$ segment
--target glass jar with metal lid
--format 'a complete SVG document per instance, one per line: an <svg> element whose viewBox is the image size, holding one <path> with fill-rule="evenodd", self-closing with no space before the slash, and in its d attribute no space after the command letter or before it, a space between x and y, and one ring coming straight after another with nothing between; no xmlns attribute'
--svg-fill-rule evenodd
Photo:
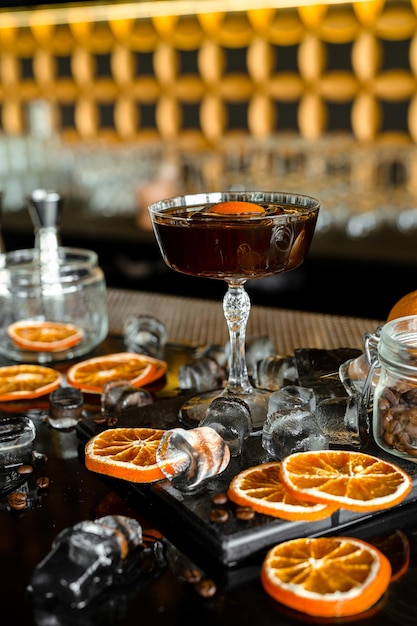
<svg viewBox="0 0 417 626"><path fill-rule="evenodd" d="M378 362L380 370L379 377L374 393L373 406L373 432L376 443L384 450L397 456L417 462L417 316L408 316L390 321L381 327L378 348Z"/></svg>

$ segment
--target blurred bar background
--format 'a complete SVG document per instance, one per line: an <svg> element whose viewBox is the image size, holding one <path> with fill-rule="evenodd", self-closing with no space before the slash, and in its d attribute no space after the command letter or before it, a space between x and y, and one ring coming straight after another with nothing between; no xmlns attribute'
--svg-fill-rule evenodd
<svg viewBox="0 0 417 626"><path fill-rule="evenodd" d="M222 297L224 284L176 275L162 264L147 218L147 203L179 193L221 189L276 189L312 194L321 200L322 208L311 253L302 267L286 275L247 284L254 304L383 319L393 304L403 294L416 288L417 222L417 1L370 0L361 2L217 1L154 0L149 2L3 3L0 12L0 189L2 196L1 232L6 250L33 246L33 234L25 197L38 187L57 190L65 199L60 229L63 244L96 249L110 286L214 298Z"/></svg>

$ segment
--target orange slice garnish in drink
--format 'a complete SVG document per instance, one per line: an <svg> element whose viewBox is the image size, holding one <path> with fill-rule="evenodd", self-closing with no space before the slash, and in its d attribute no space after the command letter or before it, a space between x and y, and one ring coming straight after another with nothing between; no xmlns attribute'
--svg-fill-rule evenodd
<svg viewBox="0 0 417 626"><path fill-rule="evenodd" d="M166 431L160 429L146 428L114 428L105 430L91 438L85 445L85 464L88 469L95 472L137 483L146 483L164 479L165 476L156 458L156 453L162 437Z"/></svg>
<svg viewBox="0 0 417 626"><path fill-rule="evenodd" d="M16 346L29 351L52 352L63 351L75 345L81 341L83 337L83 330L76 326L70 323L43 321L20 320L20 321L13 323L7 327L7 334Z"/></svg>
<svg viewBox="0 0 417 626"><path fill-rule="evenodd" d="M274 599L291 608L316 617L341 617L359 614L373 606L385 593L391 581L391 568L389 560L377 548L366 542L355 538L334 536L336 537L300 538L283 542L269 550L261 566L261 582L266 592Z"/></svg>
<svg viewBox="0 0 417 626"><path fill-rule="evenodd" d="M215 204L214 204L209 207L208 212L211 213L226 215L237 215L253 213L264 213L265 209L261 206L255 203L243 201L227 201Z"/></svg>
<svg viewBox="0 0 417 626"><path fill-rule="evenodd" d="M281 479L287 489L294 497L317 503L337 505L342 508L359 512L366 512L384 509L397 505L409 494L412 488L412 481L409 475L394 463L388 462L368 454L354 451L341 451L326 450L294 453L281 460Z"/></svg>
<svg viewBox="0 0 417 626"><path fill-rule="evenodd" d="M0 402L7 401L37 398L49 393L59 387L63 378L62 374L52 368L47 367L34 364L20 364L0 367Z"/></svg>
<svg viewBox="0 0 417 626"><path fill-rule="evenodd" d="M248 506L260 513L292 521L300 520L309 521L314 521L326 518L340 507L336 505L313 503L296 498L287 491L280 478L280 470L281 462L275 461L254 466L242 471L233 478L229 486L228 493L229 499L240 506Z"/></svg>
<svg viewBox="0 0 417 626"><path fill-rule="evenodd" d="M70 367L67 372L67 380L70 385L91 393L101 393L104 385L109 382L116 381L128 381L133 387L141 387L150 384L164 375L167 370L167 362L141 354L126 352L122 352L103 356L95 357L78 362Z"/></svg>

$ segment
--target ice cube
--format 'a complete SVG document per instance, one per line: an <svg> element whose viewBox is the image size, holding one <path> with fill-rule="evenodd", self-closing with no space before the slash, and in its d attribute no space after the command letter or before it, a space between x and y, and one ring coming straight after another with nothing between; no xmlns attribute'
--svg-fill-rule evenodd
<svg viewBox="0 0 417 626"><path fill-rule="evenodd" d="M268 415L264 423L262 433L262 445L272 459L279 460L292 453L297 452L328 449L329 445L328 438L318 424L313 414L308 410L302 408L300 409L281 409Z"/></svg>
<svg viewBox="0 0 417 626"><path fill-rule="evenodd" d="M236 456L240 454L244 442L249 436L252 430L252 420L250 408L244 400L233 396L219 396L210 403L207 409L205 417L200 421L199 426L208 426L212 428L222 437L229 447L232 456Z"/></svg>
<svg viewBox="0 0 417 626"><path fill-rule="evenodd" d="M276 353L273 343L269 336L260 336L262 337L247 338L245 345L245 353L248 375L253 377L258 362L268 357L274 356Z"/></svg>
<svg viewBox="0 0 417 626"><path fill-rule="evenodd" d="M36 435L36 429L32 420L26 416L13 415L0 418L0 471L7 472L21 465L32 463L32 445Z"/></svg>
<svg viewBox="0 0 417 626"><path fill-rule="evenodd" d="M298 374L298 383L302 386L313 388L317 398L323 399L326 398L343 396L346 392L341 382L339 375L339 368L342 363L350 358L356 358L360 353L358 349L342 348L333 350L319 349L307 349L301 348L294 351L295 362Z"/></svg>
<svg viewBox="0 0 417 626"><path fill-rule="evenodd" d="M196 355L196 358L205 358L205 357L213 359L217 363L224 369L226 370L228 367L229 352L228 347L229 346L217 344L209 344L199 349Z"/></svg>
<svg viewBox="0 0 417 626"><path fill-rule="evenodd" d="M162 438L158 447L156 456L163 472L176 488L182 491L192 491L204 481L223 472L230 462L230 451L224 439L212 428L207 426L187 430L180 428L174 428L167 431ZM166 461L170 461L169 466L166 465Z"/></svg>
<svg viewBox="0 0 417 626"><path fill-rule="evenodd" d="M278 355L270 355L258 361L254 369L253 376L254 383L256 387L272 391L276 391L288 384L298 382L298 375L295 365L295 361L293 357L282 357Z"/></svg>
<svg viewBox="0 0 417 626"><path fill-rule="evenodd" d="M178 377L179 385L182 390L206 391L221 388L226 380L227 376L224 368L217 363L214 359L207 357L193 359L193 360L180 366L178 373Z"/></svg>
<svg viewBox="0 0 417 626"><path fill-rule="evenodd" d="M116 381L110 381L104 384L101 394L101 413L109 415L119 412L127 408L144 406L153 403L153 398L151 394L148 390L134 387L128 380L118 380Z"/></svg>
<svg viewBox="0 0 417 626"><path fill-rule="evenodd" d="M83 418L83 394L80 389L72 387L60 387L51 392L49 399L49 404L48 423L52 428L61 429L69 429L75 427L78 422Z"/></svg>
<svg viewBox="0 0 417 626"><path fill-rule="evenodd" d="M361 447L366 446L369 440L370 426L367 407L364 404L361 395L322 399L316 407L315 415L318 423L328 438L331 445Z"/></svg>
<svg viewBox="0 0 417 626"><path fill-rule="evenodd" d="M28 586L28 591L37 603L50 599L57 600L72 607L81 608L85 607L105 589L116 583L122 581L124 572L132 567L132 560L139 558L142 541L142 528L137 520L123 516L105 516L94 520L85 520L63 530L57 535L48 554L35 568Z"/></svg>
<svg viewBox="0 0 417 626"><path fill-rule="evenodd" d="M159 359L163 357L167 338L167 330L164 324L158 319L151 315L144 314L142 315L132 315L127 318L124 325L124 338L126 347L129 351L144 354Z"/></svg>
<svg viewBox="0 0 417 626"><path fill-rule="evenodd" d="M341 364L339 368L339 377L344 387L349 395L361 394L364 393L370 370L370 364L365 354L361 354L358 358L350 359ZM371 384L374 389L379 377L379 370L375 369L373 373Z"/></svg>
<svg viewBox="0 0 417 626"><path fill-rule="evenodd" d="M316 398L313 390L307 387L302 387L298 385L288 385L283 387L279 390L271 393L268 400L268 414L273 413L281 409L299 409L304 408L310 412L314 412L316 405Z"/></svg>
<svg viewBox="0 0 417 626"><path fill-rule="evenodd" d="M128 388L123 390L117 403L116 412L124 410L130 408L135 407L139 407L151 404L155 401L152 395L148 390L131 386Z"/></svg>

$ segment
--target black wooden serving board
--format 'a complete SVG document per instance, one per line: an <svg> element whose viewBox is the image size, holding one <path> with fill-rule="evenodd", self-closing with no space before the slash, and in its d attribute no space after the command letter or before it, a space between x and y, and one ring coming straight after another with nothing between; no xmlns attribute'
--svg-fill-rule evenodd
<svg viewBox="0 0 417 626"><path fill-rule="evenodd" d="M179 492L167 479L148 485L137 484L117 479L108 480L114 490L131 503L175 545L203 567L220 566L230 568L255 559L273 545L282 541L297 537L337 534L351 534L364 537L398 528L404 520L416 514L417 486L417 464L386 454L371 441L364 451L397 464L410 474L413 481L413 490L402 503L390 509L368 514L352 512L341 509L330 517L316 522L289 522L258 513L250 520L239 520L235 514L236 506L230 502L223 506L230 512L227 521L223 523L209 521L213 505L212 498L214 494L226 492L231 479L241 470L267 460L261 444L261 438L259 434L249 438L240 456L232 459L223 474L207 481L197 490L191 493ZM118 418L117 427L151 427L167 429L175 427L184 427L178 421L178 411L187 396L179 396L160 400L153 404L127 411ZM106 426L97 426L92 419L88 418L77 425L78 438L84 443Z"/></svg>

